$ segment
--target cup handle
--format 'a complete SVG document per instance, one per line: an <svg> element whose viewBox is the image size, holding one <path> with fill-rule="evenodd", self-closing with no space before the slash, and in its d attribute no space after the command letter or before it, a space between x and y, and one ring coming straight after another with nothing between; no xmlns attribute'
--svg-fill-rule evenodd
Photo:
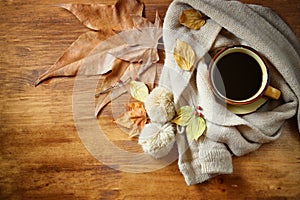
<svg viewBox="0 0 300 200"><path fill-rule="evenodd" d="M268 86L264 93L264 95L270 98L277 100L279 99L281 95L281 91L271 86Z"/></svg>

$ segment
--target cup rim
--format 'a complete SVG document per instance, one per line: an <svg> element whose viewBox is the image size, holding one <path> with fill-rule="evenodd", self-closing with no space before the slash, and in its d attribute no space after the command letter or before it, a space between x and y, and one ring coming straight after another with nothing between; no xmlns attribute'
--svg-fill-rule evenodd
<svg viewBox="0 0 300 200"><path fill-rule="evenodd" d="M263 96L268 86L270 81L268 64L267 63L266 59L260 53L254 49L248 46L244 45L235 45L231 46L225 47L216 53L211 60L209 66L209 83L212 90L215 95L216 96L220 99L224 101L228 104L235 105L243 105L252 103L256 101ZM222 95L214 85L212 78L212 77L214 66L216 66L215 62L220 55L229 50L235 48L244 49L251 52L257 56L263 64L263 67L260 63L260 67L263 68L264 65L266 80L263 82L265 82L256 93L256 94L251 97L247 99L241 100L236 100L228 98ZM255 58L254 58L254 59L258 60Z"/></svg>

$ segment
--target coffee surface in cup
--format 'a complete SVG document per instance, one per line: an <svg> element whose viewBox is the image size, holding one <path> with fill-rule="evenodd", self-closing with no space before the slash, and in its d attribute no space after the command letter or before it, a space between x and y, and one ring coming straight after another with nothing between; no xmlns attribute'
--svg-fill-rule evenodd
<svg viewBox="0 0 300 200"><path fill-rule="evenodd" d="M262 82L262 78L263 76L261 68L258 62L254 58L249 55L245 53L239 52L234 52L226 55L219 60L216 65L213 72L213 80L215 88L225 97L232 100L244 100L248 99L256 94L259 90L261 86Z"/></svg>

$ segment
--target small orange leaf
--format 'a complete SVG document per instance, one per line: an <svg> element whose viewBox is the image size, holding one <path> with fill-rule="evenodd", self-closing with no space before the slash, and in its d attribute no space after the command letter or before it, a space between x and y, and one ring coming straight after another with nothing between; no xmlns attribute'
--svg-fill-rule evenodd
<svg viewBox="0 0 300 200"><path fill-rule="evenodd" d="M126 107L126 112L116 119L114 122L118 125L129 130L129 136L132 137L139 135L141 130L145 125L146 124L148 119L147 116L146 111L144 107L143 103L139 102L130 102Z"/></svg>

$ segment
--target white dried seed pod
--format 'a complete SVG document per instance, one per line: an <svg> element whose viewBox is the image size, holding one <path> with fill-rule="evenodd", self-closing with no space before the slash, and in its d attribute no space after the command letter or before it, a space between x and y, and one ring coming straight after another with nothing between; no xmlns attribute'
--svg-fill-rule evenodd
<svg viewBox="0 0 300 200"><path fill-rule="evenodd" d="M156 123L151 123L145 125L140 134L138 143L142 146L144 152L149 154L155 158L160 158L166 156L171 150L172 149L175 142L175 136L173 124L169 123L163 125Z"/></svg>
<svg viewBox="0 0 300 200"><path fill-rule="evenodd" d="M175 115L176 111L175 110L173 93L169 90L165 88L161 87L157 87L153 89L153 90L146 99L144 103L145 103L145 108L149 117L152 122L159 123L165 123L171 120L172 120Z"/></svg>

